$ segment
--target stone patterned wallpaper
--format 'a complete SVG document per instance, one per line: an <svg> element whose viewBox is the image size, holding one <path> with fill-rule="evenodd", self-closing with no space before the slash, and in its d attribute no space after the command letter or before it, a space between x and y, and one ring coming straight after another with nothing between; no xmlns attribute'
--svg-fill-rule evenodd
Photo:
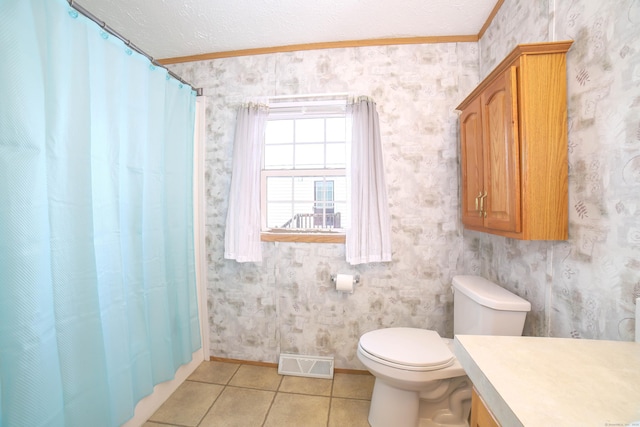
<svg viewBox="0 0 640 427"><path fill-rule="evenodd" d="M207 99L207 142L206 147L208 292L212 356L276 363L280 352L336 356L336 367L363 369L355 355L360 334L379 327L410 326L431 328L448 337L453 333L451 279L455 274L478 274L497 282L530 301L534 310L528 315L524 335L632 340L634 298L640 295L640 31L640 0L560 1L506 0L481 42L337 49L230 58L173 65L172 70L203 89ZM263 264L241 264L223 259L223 237L229 184L236 105L254 96L345 92L371 96L378 102L393 228L393 262L352 267L345 264L343 245L319 244L263 243ZM567 242L524 242L462 230L459 219L458 120L454 108L518 43L575 39L568 56L568 91L570 194L570 230ZM337 272L362 275L354 295L337 294L328 277Z"/></svg>
<svg viewBox="0 0 640 427"><path fill-rule="evenodd" d="M357 340L363 333L380 327L411 326L434 329L446 337L453 333L451 279L462 270L462 230L459 222L457 115L454 107L478 82L478 43L442 44L352 48L275 54L222 59L174 65L172 70L203 90L207 100L207 136L206 149L208 292L212 356L277 363L280 352L314 355L333 355L339 368L364 369L356 357ZM344 260L344 245L296 243L263 243L264 260L262 264L241 264L223 258L223 237L231 170L231 160L236 106L249 98L276 95L330 93L343 92L370 96L376 100L379 112L392 222L393 262L350 267ZM330 281L330 274L339 273L360 274L361 280L353 295L338 294Z"/></svg>
<svg viewBox="0 0 640 427"><path fill-rule="evenodd" d="M484 76L518 43L572 39L574 43L567 56L569 143L569 240L565 242L522 242L465 231L464 270L495 280L531 301L534 311L528 317L524 333L528 335L623 340L633 340L635 299L640 296L640 30L640 0L554 1L507 0L480 43L480 76Z"/></svg>

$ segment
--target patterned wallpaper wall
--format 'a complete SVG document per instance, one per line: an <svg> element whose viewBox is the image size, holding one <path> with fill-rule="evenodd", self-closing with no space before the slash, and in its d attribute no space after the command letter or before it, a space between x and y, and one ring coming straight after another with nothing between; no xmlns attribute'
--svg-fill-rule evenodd
<svg viewBox="0 0 640 427"><path fill-rule="evenodd" d="M336 356L336 367L363 369L355 355L358 337L368 330L395 325L433 328L446 337L453 333L451 279L455 274L478 274L498 282L533 303L525 328L525 335L631 340L633 335L634 296L640 296L640 33L640 0L557 1L506 0L481 42L337 49L230 58L173 65L172 70L203 89L207 99L207 133L206 154L208 293L212 356L274 362L281 352ZM263 264L240 264L222 258L236 105L253 96L346 92L371 96L378 102L393 228L393 263L349 267L345 262L343 245L294 243L263 243ZM459 219L458 120L454 108L517 43L572 39L576 40L568 55L570 206L570 236L567 242L523 242L462 230ZM337 272L362 275L354 295L337 294L328 277Z"/></svg>
<svg viewBox="0 0 640 427"><path fill-rule="evenodd" d="M276 362L281 352L335 356L336 367L364 369L356 357L357 340L364 332L387 326L411 326L435 329L447 337L453 332L451 278L462 270L462 232L459 219L457 117L454 107L478 82L478 43L443 44L353 48L274 54L213 60L175 65L171 69L203 89L207 99L207 136L206 149L208 292L212 354L219 357ZM392 222L393 262L352 267L344 261L344 244L263 243L264 260L263 264L241 264L223 258L224 225L227 208L236 105L249 98L289 94L308 94L345 92L371 96L376 100L379 112ZM330 281L330 274L339 273L361 274L361 281L353 295L337 294Z"/></svg>
<svg viewBox="0 0 640 427"><path fill-rule="evenodd" d="M497 281L531 301L534 312L528 317L525 333L530 335L622 340L633 340L635 299L640 296L640 30L640 0L588 0L554 1L506 0L480 44L480 74L482 79L518 43L552 40L575 40L567 56L569 141L569 240L565 242L521 242L465 231L465 270Z"/></svg>

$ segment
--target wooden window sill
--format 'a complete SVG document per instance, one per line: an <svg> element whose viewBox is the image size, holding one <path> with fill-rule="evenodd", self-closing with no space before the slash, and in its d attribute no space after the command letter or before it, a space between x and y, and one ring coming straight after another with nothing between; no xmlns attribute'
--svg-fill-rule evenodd
<svg viewBox="0 0 640 427"><path fill-rule="evenodd" d="M341 233L300 233L288 232L284 233L272 232L261 232L261 241L266 242L296 242L319 243L345 243L345 234Z"/></svg>

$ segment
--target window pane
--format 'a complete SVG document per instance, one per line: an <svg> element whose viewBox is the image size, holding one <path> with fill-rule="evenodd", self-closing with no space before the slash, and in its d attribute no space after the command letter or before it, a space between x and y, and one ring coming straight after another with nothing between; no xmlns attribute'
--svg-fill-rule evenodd
<svg viewBox="0 0 640 427"><path fill-rule="evenodd" d="M265 162L264 169L293 169L293 145L271 145L269 146L265 146L264 151Z"/></svg>
<svg viewBox="0 0 640 427"><path fill-rule="evenodd" d="M336 202L334 208L334 216L335 220L334 227L337 228L349 228L350 224L350 217L346 202Z"/></svg>
<svg viewBox="0 0 640 427"><path fill-rule="evenodd" d="M295 136L296 142L324 142L324 123L325 119L300 119L295 121L295 130L296 132Z"/></svg>
<svg viewBox="0 0 640 427"><path fill-rule="evenodd" d="M265 144L284 143L293 143L293 120L268 120L265 133Z"/></svg>
<svg viewBox="0 0 640 427"><path fill-rule="evenodd" d="M334 198L345 194L346 178L333 176L325 178L321 176L312 177L267 177L267 227L274 228L306 229L321 228L344 228L349 220L346 200ZM293 193L293 200L290 199L291 189Z"/></svg>
<svg viewBox="0 0 640 427"><path fill-rule="evenodd" d="M327 118L326 121L326 142L345 142L345 136L346 120L343 118Z"/></svg>
<svg viewBox="0 0 640 427"><path fill-rule="evenodd" d="M272 228L291 227L290 221L293 217L293 205L290 203L267 203L267 227Z"/></svg>
<svg viewBox="0 0 640 427"><path fill-rule="evenodd" d="M294 205L294 213L299 214L312 214L313 212L313 202L296 202Z"/></svg>
<svg viewBox="0 0 640 427"><path fill-rule="evenodd" d="M294 187L294 200L301 202L312 202L314 199L314 181L323 178L313 177L296 177Z"/></svg>
<svg viewBox="0 0 640 427"><path fill-rule="evenodd" d="M292 201L293 191L293 179L289 177L267 177L267 199L269 202L278 201Z"/></svg>
<svg viewBox="0 0 640 427"><path fill-rule="evenodd" d="M317 221L314 221L314 216L313 205L312 201L307 203L295 203L294 207L294 211L296 219L296 228L317 228Z"/></svg>
<svg viewBox="0 0 640 427"><path fill-rule="evenodd" d="M295 167L300 169L309 168L324 168L324 144L297 144L295 154Z"/></svg>
<svg viewBox="0 0 640 427"><path fill-rule="evenodd" d="M346 177L331 177L334 182L334 199L337 201L346 201L347 197L347 190Z"/></svg>
<svg viewBox="0 0 640 427"><path fill-rule="evenodd" d="M333 143L331 144L327 144L326 149L326 168L342 168L346 167L346 154L345 152L346 148L346 144L342 143L342 144Z"/></svg>

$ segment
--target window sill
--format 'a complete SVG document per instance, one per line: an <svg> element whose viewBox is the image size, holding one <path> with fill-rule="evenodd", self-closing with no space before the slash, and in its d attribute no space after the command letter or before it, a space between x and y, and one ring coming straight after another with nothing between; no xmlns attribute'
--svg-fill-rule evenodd
<svg viewBox="0 0 640 427"><path fill-rule="evenodd" d="M280 232L261 232L261 241L266 242L296 242L319 243L345 243L345 233L294 233L290 232L284 233Z"/></svg>

